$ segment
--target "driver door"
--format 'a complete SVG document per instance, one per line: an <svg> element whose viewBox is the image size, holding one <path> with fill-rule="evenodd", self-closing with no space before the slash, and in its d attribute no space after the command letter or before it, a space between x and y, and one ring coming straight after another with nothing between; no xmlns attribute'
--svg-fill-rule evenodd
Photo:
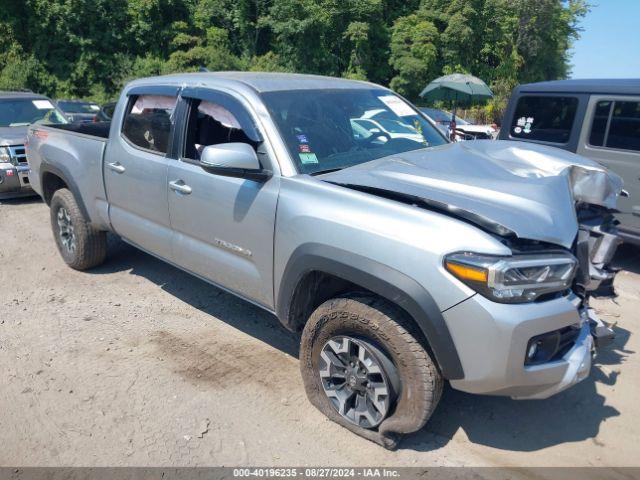
<svg viewBox="0 0 640 480"><path fill-rule="evenodd" d="M273 289L273 236L280 179L276 175L263 183L247 179L222 176L206 172L200 165L199 156L205 146L235 142L247 143L257 150L263 168L271 169L271 163L262 144L262 139L249 112L238 99L226 93L204 88L186 88L181 94L185 115L178 160L171 163L168 174L169 191L168 198L171 227L173 231L172 242L173 259L177 265L209 281L270 309L274 308Z"/></svg>

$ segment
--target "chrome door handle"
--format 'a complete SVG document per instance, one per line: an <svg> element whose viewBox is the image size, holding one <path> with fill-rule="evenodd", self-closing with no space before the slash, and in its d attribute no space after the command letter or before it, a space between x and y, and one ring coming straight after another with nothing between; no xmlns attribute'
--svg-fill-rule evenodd
<svg viewBox="0 0 640 480"><path fill-rule="evenodd" d="M125 172L125 167L118 162L113 162L115 163L108 163L107 166L112 170L117 173L121 174Z"/></svg>
<svg viewBox="0 0 640 480"><path fill-rule="evenodd" d="M192 193L192 188L184 183L181 179L176 181L172 181L168 183L171 189L179 193L187 195Z"/></svg>

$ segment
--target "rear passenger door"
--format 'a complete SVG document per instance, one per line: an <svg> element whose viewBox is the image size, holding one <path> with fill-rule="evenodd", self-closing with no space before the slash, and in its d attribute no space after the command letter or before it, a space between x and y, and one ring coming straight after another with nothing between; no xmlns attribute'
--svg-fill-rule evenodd
<svg viewBox="0 0 640 480"><path fill-rule="evenodd" d="M593 159L601 163L622 177L625 189L629 194L629 198L621 197L618 201L618 208L623 212L618 217L621 222L620 228L640 236L640 97L593 95L590 99L579 148L577 153Z"/></svg>
<svg viewBox="0 0 640 480"><path fill-rule="evenodd" d="M170 159L169 155L173 133L174 117L178 87L154 87L135 88L128 93L127 105L119 118L112 120L121 126L119 135L111 135L103 167L110 219L114 231L128 241L147 251L165 259L171 259L171 233L167 197L167 176Z"/></svg>
<svg viewBox="0 0 640 480"><path fill-rule="evenodd" d="M276 208L279 190L279 179L276 174L265 182L217 175L207 172L200 166L199 157L204 146L236 142L247 143L255 149L263 168L274 171L275 167L253 117L240 98L226 92L201 88L186 88L181 93L180 118L186 118L179 137L178 160L171 163L168 176L169 194L168 202L173 233L173 262L183 268L269 309L273 309L273 243Z"/></svg>

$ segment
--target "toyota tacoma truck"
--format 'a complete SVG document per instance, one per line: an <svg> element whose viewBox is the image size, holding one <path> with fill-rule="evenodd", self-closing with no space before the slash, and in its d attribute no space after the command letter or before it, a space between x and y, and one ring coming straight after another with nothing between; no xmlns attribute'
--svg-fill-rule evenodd
<svg viewBox="0 0 640 480"><path fill-rule="evenodd" d="M586 158L548 147L507 141L450 143L414 106L386 88L364 82L308 75L227 72L174 75L133 81L124 88L110 124L34 126L29 129L28 155L31 183L50 207L53 232L60 255L71 268L85 271L105 261L107 231L149 253L271 312L291 331L301 331L300 367L307 395L313 405L339 425L392 449L403 435L422 428L438 404L445 380L458 391L542 400L588 377L594 348L609 341L613 333L588 306L591 292L610 285L615 273L607 267L619 243L612 215L623 186L619 177ZM371 111L411 133L400 138L353 122Z"/></svg>
<svg viewBox="0 0 640 480"><path fill-rule="evenodd" d="M34 192L29 182L28 171L25 149L25 142L28 124L43 122L52 123L66 123L66 120L62 114L47 97L35 94L29 91L21 91L17 92L0 92L0 199L5 199L26 196L33 196Z"/></svg>

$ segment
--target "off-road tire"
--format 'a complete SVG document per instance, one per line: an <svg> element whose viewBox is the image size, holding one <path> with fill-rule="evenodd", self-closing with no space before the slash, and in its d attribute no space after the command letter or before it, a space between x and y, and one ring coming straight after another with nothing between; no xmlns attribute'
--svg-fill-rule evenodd
<svg viewBox="0 0 640 480"><path fill-rule="evenodd" d="M103 263L105 259L107 250L107 243L106 232L95 229L87 220L82 213L71 191L67 189L59 189L53 195L50 205L50 215L52 228L57 248L66 264L72 268L80 271L90 269ZM76 248L71 253L63 244L58 223L58 214L61 208L65 209L73 226Z"/></svg>
<svg viewBox="0 0 640 480"><path fill-rule="evenodd" d="M329 418L355 433L390 449L395 449L401 435L417 431L425 425L439 402L443 387L443 379L426 346L426 342L422 334L404 311L384 299L364 294L353 294L326 301L315 310L306 324L302 334L300 353L300 367L307 395L312 404ZM401 383L399 395L388 415L376 429L365 429L346 420L338 413L323 390L318 367L321 351L328 339L337 335L343 335L363 338L380 346L395 365Z"/></svg>

